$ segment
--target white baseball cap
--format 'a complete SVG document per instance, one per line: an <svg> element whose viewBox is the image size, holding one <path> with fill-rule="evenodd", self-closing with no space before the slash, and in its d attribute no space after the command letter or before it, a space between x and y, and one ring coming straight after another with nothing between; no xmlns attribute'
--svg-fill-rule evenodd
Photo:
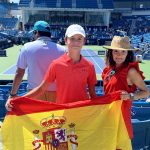
<svg viewBox="0 0 150 150"><path fill-rule="evenodd" d="M66 31L65 36L66 37L71 37L76 34L79 34L83 36L84 37L86 37L85 31L82 26L81 26L77 24L73 24L69 26Z"/></svg>

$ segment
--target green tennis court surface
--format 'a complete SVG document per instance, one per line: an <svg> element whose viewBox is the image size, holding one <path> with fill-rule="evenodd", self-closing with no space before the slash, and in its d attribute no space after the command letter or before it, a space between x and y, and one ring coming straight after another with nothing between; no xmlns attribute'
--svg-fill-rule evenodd
<svg viewBox="0 0 150 150"><path fill-rule="evenodd" d="M8 48L7 51L7 57L0 57L0 80L13 80L15 74L17 58L18 58L19 52L22 46L15 46L11 48ZM97 79L100 80L101 80L101 72L104 66L104 62L103 60L104 56L99 56L98 58L98 54L96 57L91 55L94 55L92 54L91 50L94 50L96 55L99 52L97 51L105 50L100 46L85 46L84 49L88 49L89 51L83 53L82 52L83 56L88 57L86 58L94 63L97 74ZM146 78L144 79L146 80L150 80L150 70L149 72L150 61L148 60L143 60L143 62L139 64L142 71L143 71ZM26 79L26 76L23 78Z"/></svg>

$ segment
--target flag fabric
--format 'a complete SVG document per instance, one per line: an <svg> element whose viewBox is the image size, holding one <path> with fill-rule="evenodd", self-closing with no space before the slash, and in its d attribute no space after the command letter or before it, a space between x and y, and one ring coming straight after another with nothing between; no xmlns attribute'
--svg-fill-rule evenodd
<svg viewBox="0 0 150 150"><path fill-rule="evenodd" d="M14 105L14 109L10 112L8 112L4 120L2 127L2 140L3 150L131 150L131 141L128 134L122 115L121 109L122 101L118 99L120 99L120 94L116 92L106 96L99 97L94 100L89 100L66 104L61 104L63 105L43 101L30 99L23 97L17 99L12 102L12 105Z"/></svg>

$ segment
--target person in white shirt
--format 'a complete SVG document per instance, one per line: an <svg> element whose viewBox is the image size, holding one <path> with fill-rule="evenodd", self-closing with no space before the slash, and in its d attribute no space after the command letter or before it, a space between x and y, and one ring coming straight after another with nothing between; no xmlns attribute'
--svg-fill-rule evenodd
<svg viewBox="0 0 150 150"><path fill-rule="evenodd" d="M13 98L17 96L17 92L21 83L22 80L25 73L26 67L27 69L27 78L28 82L27 87L28 91L29 91L36 87L40 84L43 79L46 72L49 66L53 60L61 56L65 52L65 48L62 46L51 41L50 36L51 38L50 28L49 24L47 22L43 21L37 21L34 25L33 30L31 31L34 35L36 40L32 42L27 43L22 47L18 60L17 64L17 68L12 87L8 100ZM52 83L48 88L45 93L38 98L38 99L51 101L55 102L56 92L56 87L55 83ZM6 106L7 108L7 104L6 102Z"/></svg>

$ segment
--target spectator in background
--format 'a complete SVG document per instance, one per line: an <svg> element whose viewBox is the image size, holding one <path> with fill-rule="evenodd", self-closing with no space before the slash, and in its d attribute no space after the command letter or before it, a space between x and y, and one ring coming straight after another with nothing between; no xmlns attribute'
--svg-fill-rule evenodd
<svg viewBox="0 0 150 150"><path fill-rule="evenodd" d="M49 68L46 74L44 79L40 85L25 95L25 97L33 98L37 98L38 97L44 93L48 86L52 84L52 82L56 81L57 90L56 93L56 102L60 104L73 102L90 99L96 97L95 88L95 84L97 83L95 69L94 70L94 65L83 57L80 53L83 45L84 45L85 41L85 31L80 25L74 24L68 27L65 34L65 42L68 48L68 52L67 52L62 56L58 59L54 60L52 64L50 64ZM6 106L7 110L11 110L12 107L9 102ZM89 95L87 91L87 90L87 86L89 90Z"/></svg>
<svg viewBox="0 0 150 150"><path fill-rule="evenodd" d="M43 21L37 21L34 25L33 30L31 31L34 35L35 41L27 43L22 47L18 60L17 65L16 75L15 75L13 83L11 92L10 93L9 99L11 99L17 96L17 92L21 83L22 80L25 73L25 69L27 68L28 70L27 74L28 78L28 83L27 87L28 91L32 90L33 89L39 85L43 79L46 72L48 68L49 64L51 64L53 60L59 57L64 54L65 50L66 49L62 46L52 42L50 38L51 37L50 28L49 24L47 22ZM39 99L51 101L55 101L56 93L56 87L55 80L50 86L46 88L44 93L39 97L37 98Z"/></svg>
<svg viewBox="0 0 150 150"><path fill-rule="evenodd" d="M104 94L108 94L112 92L119 91L121 90L121 99L124 100L122 104L122 113L129 135L130 138L126 140L124 144L130 143L129 146L128 144L130 150L131 147L131 140L130 140L133 136L131 120L131 111L132 101L147 97L149 94L148 90L143 80L145 78L144 77L138 66L138 62L134 62L135 58L133 53L135 49L132 49L130 44L129 39L127 36L123 37L118 36L114 36L114 37L111 43L111 46L105 46L103 47L107 49L105 61L106 61L106 69L105 67L102 73L102 77L104 85ZM117 147L117 149L122 149L121 147Z"/></svg>

